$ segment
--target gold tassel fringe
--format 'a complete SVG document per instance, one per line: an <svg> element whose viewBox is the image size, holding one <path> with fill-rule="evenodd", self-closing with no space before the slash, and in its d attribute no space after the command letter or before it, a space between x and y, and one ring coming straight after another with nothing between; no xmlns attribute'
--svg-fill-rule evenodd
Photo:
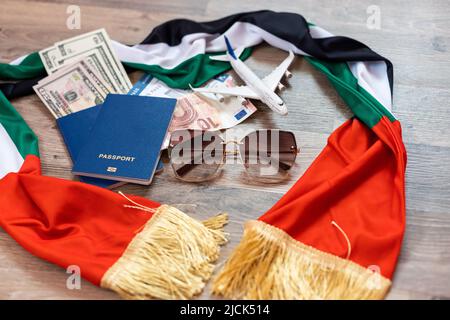
<svg viewBox="0 0 450 320"><path fill-rule="evenodd" d="M234 299L376 299L380 299L385 296L391 284L390 280L351 261L318 250L297 241L282 230L260 221L251 221L246 224L243 238L213 283L213 293Z"/></svg>
<svg viewBox="0 0 450 320"><path fill-rule="evenodd" d="M220 245L227 243L223 228L227 221L227 214L221 214L207 220L202 223L188 216L174 207L164 205L159 207L140 233L132 240L122 256L104 275L101 282L101 286L115 291L124 298L131 299L188 299L198 294L203 290L206 281L210 278L214 268L213 262L219 257Z"/></svg>

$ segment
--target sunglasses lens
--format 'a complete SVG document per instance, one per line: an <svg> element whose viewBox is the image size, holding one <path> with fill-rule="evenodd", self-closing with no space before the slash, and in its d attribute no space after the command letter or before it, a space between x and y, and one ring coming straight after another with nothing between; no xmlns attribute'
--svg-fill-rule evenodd
<svg viewBox="0 0 450 320"><path fill-rule="evenodd" d="M292 132L276 130L258 130L246 136L243 140L243 144L240 145L240 151L247 173L252 177L265 180L268 182L272 181L275 182L285 178L295 162L297 151L297 146L295 137Z"/></svg>
<svg viewBox="0 0 450 320"><path fill-rule="evenodd" d="M204 131L198 130L179 130L172 132L169 147L169 153L171 164L176 177L182 180L192 182L197 182L206 181L215 177L218 173L223 162L225 146L217 132Z"/></svg>

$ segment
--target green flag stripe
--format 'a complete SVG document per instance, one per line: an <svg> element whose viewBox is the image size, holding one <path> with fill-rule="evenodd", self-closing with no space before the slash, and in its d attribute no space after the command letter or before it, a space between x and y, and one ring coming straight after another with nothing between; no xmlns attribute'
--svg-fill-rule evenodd
<svg viewBox="0 0 450 320"><path fill-rule="evenodd" d="M23 158L30 154L34 155L39 156L38 144L38 140L35 134L28 126L20 115L6 98L0 90L0 123L6 131L16 146L16 147Z"/></svg>
<svg viewBox="0 0 450 320"><path fill-rule="evenodd" d="M351 109L357 118L358 118L371 128L378 123L383 116L386 116L392 122L396 120L394 116L377 100L369 93L365 89L358 85L358 81L352 73L346 62L341 62L337 63L333 62L327 62L309 57L304 57L307 61L320 71L326 75L341 97Z"/></svg>
<svg viewBox="0 0 450 320"><path fill-rule="evenodd" d="M124 64L132 68L144 71L152 75L165 83L172 88L185 89L189 89L189 85L195 87L199 87L212 78L232 68L228 62L212 60L208 58L211 56L225 54L225 51L212 54L199 54L181 63L174 68L170 69L165 69L157 65L148 65L136 63L124 62ZM252 53L252 48L246 48L241 55L239 59L246 60Z"/></svg>
<svg viewBox="0 0 450 320"><path fill-rule="evenodd" d="M40 76L46 74L45 69L37 51L29 55L18 65L13 65L6 63L0 63L0 79L7 80L17 80L28 79Z"/></svg>

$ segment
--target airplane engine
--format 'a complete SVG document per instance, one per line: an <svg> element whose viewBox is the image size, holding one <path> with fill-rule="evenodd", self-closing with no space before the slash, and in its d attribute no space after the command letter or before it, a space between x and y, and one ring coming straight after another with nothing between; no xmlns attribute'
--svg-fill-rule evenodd
<svg viewBox="0 0 450 320"><path fill-rule="evenodd" d="M285 73L285 77L289 79L289 78L293 78L291 77L293 76L291 72L287 70Z"/></svg>
<svg viewBox="0 0 450 320"><path fill-rule="evenodd" d="M283 89L287 88L281 83L280 82L277 86L277 87L280 92L283 91L285 90Z"/></svg>
<svg viewBox="0 0 450 320"><path fill-rule="evenodd" d="M238 97L239 100L243 106L246 106L248 104L248 100L247 100L242 97Z"/></svg>
<svg viewBox="0 0 450 320"><path fill-rule="evenodd" d="M223 103L225 99L223 95L219 94L215 94L215 98L220 102Z"/></svg>

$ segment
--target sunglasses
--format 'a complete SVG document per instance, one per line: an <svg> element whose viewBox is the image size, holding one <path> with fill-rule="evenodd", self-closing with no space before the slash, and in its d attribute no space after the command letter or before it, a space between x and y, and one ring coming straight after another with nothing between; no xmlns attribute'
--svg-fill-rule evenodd
<svg viewBox="0 0 450 320"><path fill-rule="evenodd" d="M176 178L188 182L201 182L211 180L218 176L228 156L239 158L244 166L249 177L255 180L268 183L274 183L279 182L287 178L299 152L294 133L287 131L267 129L253 131L245 136L240 140L225 141L218 131L208 131L187 129L172 131L168 149L170 163ZM235 145L230 151L227 146L231 144Z"/></svg>

